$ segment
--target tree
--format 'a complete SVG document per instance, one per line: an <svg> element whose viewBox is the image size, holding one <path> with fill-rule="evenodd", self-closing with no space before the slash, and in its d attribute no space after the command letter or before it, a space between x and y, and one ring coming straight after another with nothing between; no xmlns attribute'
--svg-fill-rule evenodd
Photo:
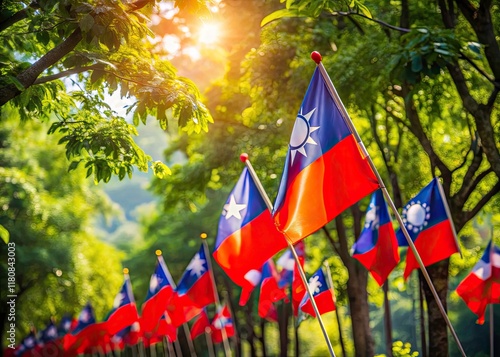
<svg viewBox="0 0 500 357"><path fill-rule="evenodd" d="M0 71L0 107L9 106L17 110L22 120L35 119L52 121L49 133L62 133L59 143L65 145L67 158L71 161L68 169L72 170L81 164L87 171L87 176L93 175L95 182L108 181L113 174L122 179L127 175L131 176L133 167L146 172L150 164L156 176L163 177L169 173L169 168L159 161L154 162L134 141L133 136L137 135L136 126L147 121L149 115L155 116L163 129L167 129L168 117L176 118L180 127L189 132L206 131L212 119L200 99L198 89L189 79L178 77L172 64L155 54L150 40L153 34L148 27L150 20L148 16L154 14L156 0L129 2L105 0L88 1L70 0L61 1L44 0L40 1L3 1L0 10L0 35L2 39L0 58L3 65ZM115 93L135 101L127 108L127 112L133 112L133 125L129 123L108 104L109 96ZM165 2L183 12L191 11L201 16L209 11L204 2L194 0Z"/></svg>
<svg viewBox="0 0 500 357"><path fill-rule="evenodd" d="M43 329L52 316L59 320L65 314L77 315L87 301L91 301L100 320L112 307L113 299L121 284L121 255L113 248L97 240L93 234L92 224L96 214L100 211L106 210L107 204L106 198L94 190L85 179L81 169L70 174L66 173L66 163L61 146L47 144L46 126L30 121L19 127L15 112L4 110L2 120L3 124L0 134L1 153L0 158L0 222L10 233L9 247L15 247L15 263L10 265L5 259L0 265L0 273L6 277L10 267L15 269L14 279L8 289L2 289L0 319L3 335L10 323L14 322L17 330L16 336L19 340L28 333L31 324L38 329ZM7 322L9 308L7 295L15 296L15 320ZM8 246L2 243L0 250L7 257Z"/></svg>

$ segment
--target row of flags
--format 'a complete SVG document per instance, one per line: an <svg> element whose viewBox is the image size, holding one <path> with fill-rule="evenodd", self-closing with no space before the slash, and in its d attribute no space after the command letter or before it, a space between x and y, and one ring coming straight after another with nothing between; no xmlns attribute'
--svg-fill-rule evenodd
<svg viewBox="0 0 500 357"><path fill-rule="evenodd" d="M326 80L323 65L316 68L294 124L282 176L274 206L270 203L248 161L226 202L219 220L215 246L212 256L234 283L241 287L240 304L245 304L254 289L260 285L259 316L273 320L273 303L289 298L284 289L289 285L294 314L305 313L315 316L308 291L319 300L328 302L319 312L335 309L333 289L328 282L321 268L311 276L307 290L297 270L303 269L304 257L298 254L293 263L284 264L279 277L272 258L287 247L286 255L303 249L303 239L318 230L361 199L372 194L365 221L365 227L352 248L353 257L367 268L378 284L382 285L400 260L398 248L407 246L408 242L401 227L395 232L384 196L383 187L364 147L341 103ZM115 301L121 301L101 325L94 323L76 330L76 336L90 328L93 335L85 340L91 345L98 342L91 340L103 335L119 334L122 328L133 320L138 320L141 334L147 339L152 339L162 321L173 330L200 315L205 307L216 302L218 297L203 244L186 269L176 287L160 254L151 280L147 299L139 316L128 307L121 313L123 306L135 304L126 284ZM460 251L453 225L438 178L434 179L404 206L401 214L404 227L418 252L424 266L431 265ZM498 264L497 252L491 242L489 250L494 252L488 261L492 267L489 276L482 267L474 275L487 284L482 286L482 295L470 296L460 289L459 293L474 311L480 315L483 304L498 302ZM405 279L420 266L411 249L406 254ZM85 344L75 337L78 350ZM65 344L74 346L76 342L68 338ZM169 333L172 340L175 334Z"/></svg>

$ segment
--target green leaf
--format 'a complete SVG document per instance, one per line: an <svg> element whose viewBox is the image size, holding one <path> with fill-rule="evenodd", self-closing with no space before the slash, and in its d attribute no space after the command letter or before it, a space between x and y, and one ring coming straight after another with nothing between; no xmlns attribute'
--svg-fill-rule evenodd
<svg viewBox="0 0 500 357"><path fill-rule="evenodd" d="M90 14L86 14L80 21L80 27L83 32L87 32L91 30L91 29L94 25L95 21L92 15Z"/></svg>
<svg viewBox="0 0 500 357"><path fill-rule="evenodd" d="M6 244L8 243L10 238L10 234L8 230L2 225L0 225L0 237Z"/></svg>
<svg viewBox="0 0 500 357"><path fill-rule="evenodd" d="M301 15L300 11L293 9L280 9L266 16L261 22L261 27L262 27L273 21L283 18L290 17L297 17L301 16Z"/></svg>
<svg viewBox="0 0 500 357"><path fill-rule="evenodd" d="M372 17L371 13L367 7L363 4L359 3L357 5L359 10L367 17L371 19Z"/></svg>
<svg viewBox="0 0 500 357"><path fill-rule="evenodd" d="M421 71L422 71L423 64L422 63L422 58L420 55L416 55L412 60L412 71L417 73Z"/></svg>

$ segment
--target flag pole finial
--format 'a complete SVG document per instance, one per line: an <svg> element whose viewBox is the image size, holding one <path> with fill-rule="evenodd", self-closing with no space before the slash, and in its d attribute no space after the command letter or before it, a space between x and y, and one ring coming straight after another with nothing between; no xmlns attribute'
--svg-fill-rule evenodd
<svg viewBox="0 0 500 357"><path fill-rule="evenodd" d="M201 233L200 236L201 239L206 239L207 238L207 234L205 233Z"/></svg>
<svg viewBox="0 0 500 357"><path fill-rule="evenodd" d="M322 57L320 53L316 51L313 51L311 54L311 59L317 63L315 64L319 64L322 60Z"/></svg>
<svg viewBox="0 0 500 357"><path fill-rule="evenodd" d="M128 268L124 268L123 270L123 274L129 274L129 269Z"/></svg>
<svg viewBox="0 0 500 357"><path fill-rule="evenodd" d="M244 164L249 158L249 157L247 153L243 153L240 155L240 159Z"/></svg>
<svg viewBox="0 0 500 357"><path fill-rule="evenodd" d="M158 250L155 251L155 253L157 256L161 256L162 255L162 251L158 249Z"/></svg>

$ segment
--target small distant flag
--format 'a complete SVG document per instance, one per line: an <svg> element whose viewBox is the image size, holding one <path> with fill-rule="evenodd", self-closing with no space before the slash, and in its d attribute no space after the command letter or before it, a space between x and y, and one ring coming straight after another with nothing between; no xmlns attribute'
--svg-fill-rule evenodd
<svg viewBox="0 0 500 357"><path fill-rule="evenodd" d="M219 307L218 311L214 317L211 325L212 331L212 339L213 343L223 343L223 335L222 330L225 329L226 337L231 337L235 335L235 331L232 317L227 305L222 305L224 306Z"/></svg>
<svg viewBox="0 0 500 357"><path fill-rule="evenodd" d="M332 311L336 310L335 301L335 296L332 288L329 286L322 267L320 267L309 279L308 283L310 291L311 291L320 315ZM317 317L308 294L306 293L300 304L299 309L304 312L314 317Z"/></svg>
<svg viewBox="0 0 500 357"><path fill-rule="evenodd" d="M29 334L23 339L18 347L15 352L15 356L22 356L26 353L30 352L31 351L37 346L38 342L36 335L34 330L31 330Z"/></svg>
<svg viewBox="0 0 500 357"><path fill-rule="evenodd" d="M193 340L197 337L205 333L207 327L210 328L210 322L205 308L201 312L194 321L192 325L190 330L190 334L191 340Z"/></svg>
<svg viewBox="0 0 500 357"><path fill-rule="evenodd" d="M289 248L277 259L276 265L279 269L280 273L279 283L278 284L280 288L288 286L292 284L293 280L295 264L295 260L292 252ZM302 261L302 267L304 262L305 248L304 243L305 242L301 241L295 244L294 243L294 248L299 258L299 261Z"/></svg>
<svg viewBox="0 0 500 357"><path fill-rule="evenodd" d="M56 340L59 336L58 335L58 331L57 327L54 322L54 321L51 320L47 326L41 331L39 341L40 339L40 342L45 344L45 343Z"/></svg>
<svg viewBox="0 0 500 357"><path fill-rule="evenodd" d="M124 277L124 282L114 301L112 310L109 313L106 319L106 324L108 332L111 336L116 334L125 328L131 325L139 320L139 318L133 294L129 275L125 272Z"/></svg>
<svg viewBox="0 0 500 357"><path fill-rule="evenodd" d="M269 259L262 267L262 279L260 287L260 292L258 306L258 313L261 318L265 318L268 317L273 306L273 303L283 299L287 299L287 295L284 290L284 288L279 288L278 283L278 275L275 268L273 260Z"/></svg>
<svg viewBox="0 0 500 357"><path fill-rule="evenodd" d="M215 302L215 298L212 279L209 269L209 267L203 243L199 250L192 259L188 265L179 282L176 289L176 293L168 309L168 313L173 321L174 326L178 326L192 319L200 313L203 307Z"/></svg>
<svg viewBox="0 0 500 357"><path fill-rule="evenodd" d="M287 243L283 235L277 231L270 213L247 167L245 167L239 179L228 198L219 221L217 237L213 256L219 265L234 282L243 289L240 304L244 305L250 294L260 280L260 269L265 262L278 252L286 247Z"/></svg>
<svg viewBox="0 0 500 357"><path fill-rule="evenodd" d="M151 334L156 327L160 319L161 319L174 292L172 278L163 258L160 251L157 251L157 262L155 270L151 277L146 300L142 306L142 311L140 319L141 332L146 335Z"/></svg>
<svg viewBox="0 0 500 357"><path fill-rule="evenodd" d="M424 266L428 266L444 259L459 251L459 247L457 241L451 217L448 216L446 202L441 192L440 184L438 178L435 178L402 208L402 220L423 262ZM411 249L408 249L406 259L406 266L404 272L405 279L410 275L413 270L419 268L418 263ZM397 230L396 235L398 240L399 246L407 246L407 241L401 229Z"/></svg>
<svg viewBox="0 0 500 357"><path fill-rule="evenodd" d="M294 244L322 227L352 205L379 188L379 183L360 147L346 122L338 105L330 93L318 66L315 71L295 121L278 193L274 207L274 218L279 230Z"/></svg>
<svg viewBox="0 0 500 357"><path fill-rule="evenodd" d="M456 290L457 294L462 298L472 312L478 316L477 324L483 324L485 319L485 312L487 304L500 304L500 248L495 246L491 240L485 250L481 258L471 271L458 286Z"/></svg>
<svg viewBox="0 0 500 357"><path fill-rule="evenodd" d="M80 313L78 317L77 323L73 330L71 331L74 336L76 334L85 328L95 323L96 321L95 317L94 310L89 301L84 307Z"/></svg>
<svg viewBox="0 0 500 357"><path fill-rule="evenodd" d="M398 244L384 197L381 190L377 190L372 195L371 200L366 215L364 228L359 237L352 247L352 256L367 268L380 286L384 283L390 273L397 265L400 259L398 249Z"/></svg>

